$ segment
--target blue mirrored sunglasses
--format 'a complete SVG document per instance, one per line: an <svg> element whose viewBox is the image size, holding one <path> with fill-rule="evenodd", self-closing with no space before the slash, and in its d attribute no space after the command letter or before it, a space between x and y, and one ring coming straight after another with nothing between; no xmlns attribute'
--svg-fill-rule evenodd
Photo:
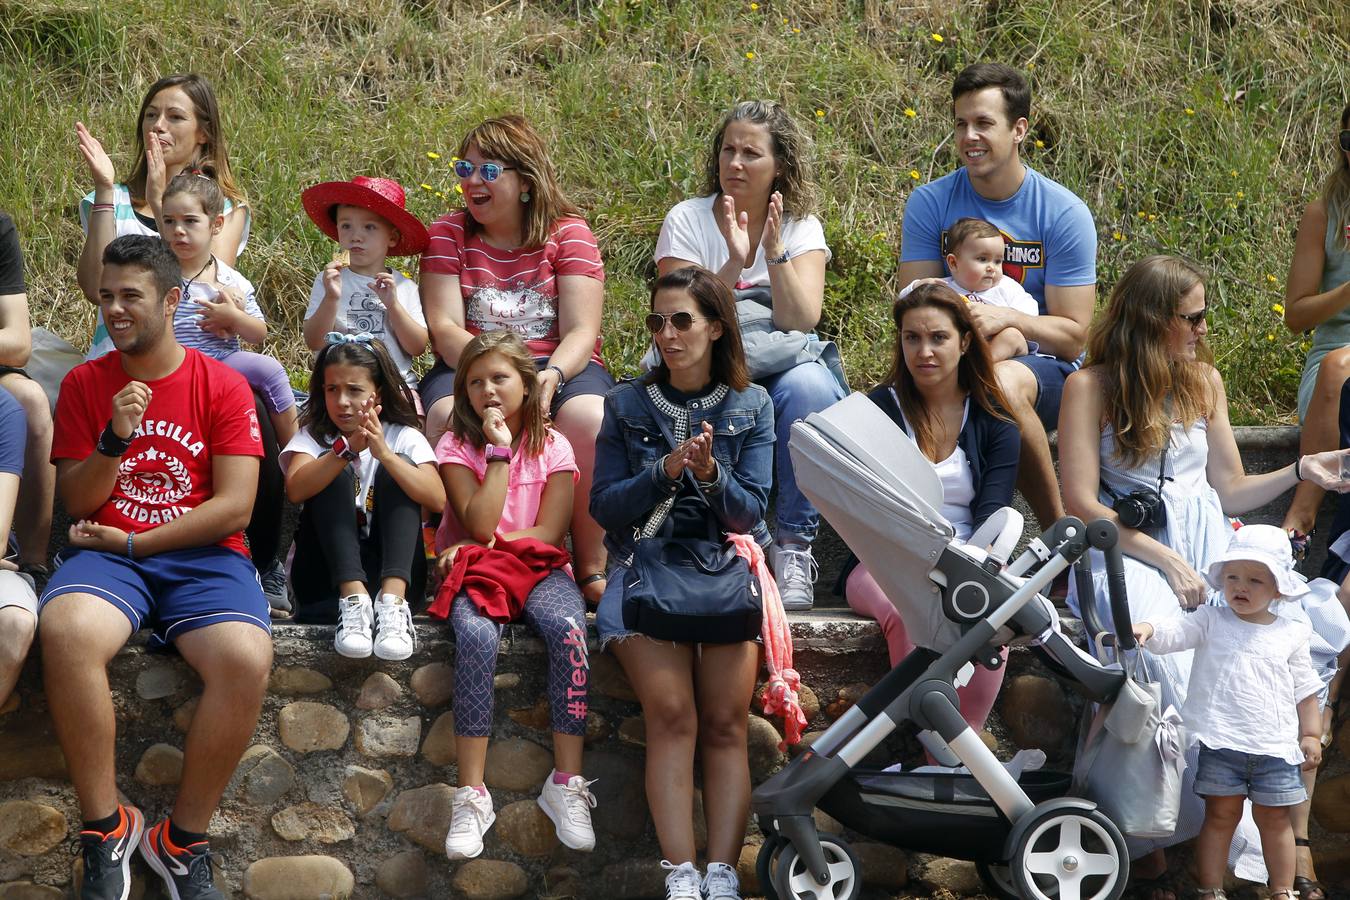
<svg viewBox="0 0 1350 900"><path fill-rule="evenodd" d="M495 182L504 171L515 170L514 166L505 166L489 162L476 165L464 159L454 161L453 167L455 174L462 179L469 179L477 170L484 182Z"/></svg>

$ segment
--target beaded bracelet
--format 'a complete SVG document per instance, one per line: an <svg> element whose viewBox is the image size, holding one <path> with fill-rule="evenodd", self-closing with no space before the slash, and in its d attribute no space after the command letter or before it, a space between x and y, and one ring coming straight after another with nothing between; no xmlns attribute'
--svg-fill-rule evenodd
<svg viewBox="0 0 1350 900"><path fill-rule="evenodd" d="M134 536L135 532L128 532L127 537L127 547L126 554L129 559L134 559L133 546Z"/></svg>

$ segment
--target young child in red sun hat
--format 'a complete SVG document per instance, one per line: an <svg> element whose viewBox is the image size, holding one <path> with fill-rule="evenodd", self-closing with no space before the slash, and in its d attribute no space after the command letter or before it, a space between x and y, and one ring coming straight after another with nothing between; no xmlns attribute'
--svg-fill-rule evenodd
<svg viewBox="0 0 1350 900"><path fill-rule="evenodd" d="M405 191L395 179L356 177L351 180L316 184L302 192L303 207L317 226L340 246L332 261L315 277L302 331L307 345L312 351L323 349L327 333L368 334L382 341L409 387L418 385L411 361L425 350L428 334L416 283L385 264L388 256L413 256L421 254L428 242L427 228L405 208Z"/></svg>

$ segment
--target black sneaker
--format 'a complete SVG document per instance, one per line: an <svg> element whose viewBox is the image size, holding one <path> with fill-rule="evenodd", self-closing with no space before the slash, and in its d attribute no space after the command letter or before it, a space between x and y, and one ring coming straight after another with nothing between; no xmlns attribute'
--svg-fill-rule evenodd
<svg viewBox="0 0 1350 900"><path fill-rule="evenodd" d="M202 841L183 848L175 847L169 839L169 821L167 817L145 832L140 843L140 853L152 870L162 878L167 893L171 900L225 900L225 895L214 886L209 843Z"/></svg>
<svg viewBox="0 0 1350 900"><path fill-rule="evenodd" d="M93 831L81 831L79 838L83 862L83 875L80 896L81 900L127 900L131 893L130 860L142 835L145 818L136 807L121 805L118 809L120 822L112 832L105 834Z"/></svg>

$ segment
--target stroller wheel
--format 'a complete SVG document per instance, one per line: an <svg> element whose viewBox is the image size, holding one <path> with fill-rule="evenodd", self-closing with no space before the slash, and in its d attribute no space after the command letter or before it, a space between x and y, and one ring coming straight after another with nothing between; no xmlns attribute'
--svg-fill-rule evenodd
<svg viewBox="0 0 1350 900"><path fill-rule="evenodd" d="M856 900L862 891L861 866L855 853L843 839L831 835L821 834L819 840L827 864L830 880L826 885L818 884L793 846L788 842L777 853L778 858L774 868L776 876L774 884L779 900Z"/></svg>
<svg viewBox="0 0 1350 900"><path fill-rule="evenodd" d="M776 835L766 837L756 857L756 873L759 883L760 891L766 900L781 900L774 882L776 865L781 849L787 844L786 840Z"/></svg>
<svg viewBox="0 0 1350 900"><path fill-rule="evenodd" d="M996 896L1003 900L1020 900L1020 896L1013 878L1011 870L1007 865L992 863L976 862L976 870L984 885Z"/></svg>
<svg viewBox="0 0 1350 900"><path fill-rule="evenodd" d="M1116 826L1101 811L1057 808L1034 812L1009 863L1018 896L1032 900L1118 900L1124 890L1128 875L1128 859L1124 840Z"/></svg>

